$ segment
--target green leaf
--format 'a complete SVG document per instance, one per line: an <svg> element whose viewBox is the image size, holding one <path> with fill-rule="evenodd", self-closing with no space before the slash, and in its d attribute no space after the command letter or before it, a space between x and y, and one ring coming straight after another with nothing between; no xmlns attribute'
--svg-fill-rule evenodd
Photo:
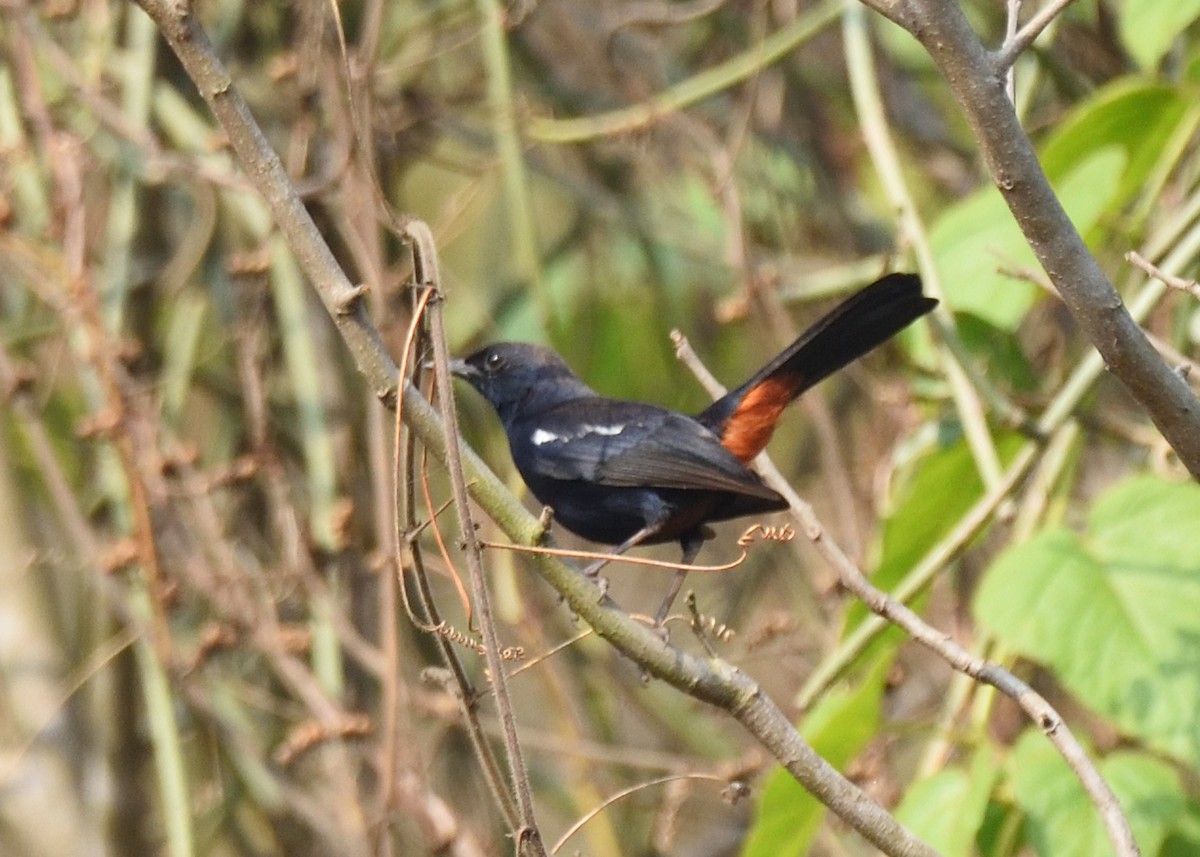
<svg viewBox="0 0 1200 857"><path fill-rule="evenodd" d="M1115 206L1123 205L1141 190L1160 160L1164 149L1196 96L1180 87L1125 76L1105 86L1075 108L1059 122L1053 134L1040 149L1039 156L1046 174L1051 177L1066 176L1075 165L1090 155L1108 146L1119 146L1127 155L1127 164L1112 201Z"/></svg>
<svg viewBox="0 0 1200 857"><path fill-rule="evenodd" d="M1148 475L1124 482L1098 499L1089 516L1088 526L1093 550L1113 563L1156 565L1180 569L1190 578L1200 578L1200 487L1192 483L1171 483ZM1200 617L1192 617L1187 627L1197 627L1194 620Z"/></svg>
<svg viewBox="0 0 1200 857"><path fill-rule="evenodd" d="M999 329L971 314L961 314L957 320L958 332L964 347L984 365L992 382L1004 388L1033 393L1045 382L1044 369L1036 374L1021 346L1019 336L1013 331Z"/></svg>
<svg viewBox="0 0 1200 857"><path fill-rule="evenodd" d="M1181 32L1200 17L1200 0L1125 0L1121 7L1119 30L1122 41L1131 56L1144 68L1154 68L1170 49L1174 41Z"/></svg>
<svg viewBox="0 0 1200 857"><path fill-rule="evenodd" d="M862 680L854 688L840 687L827 694L807 717L801 732L817 752L836 768L842 768L860 752L874 736L879 726L882 697L887 673L893 659L890 655L877 658ZM742 849L742 857L788 857L808 854L814 837L827 809L785 770L779 769L770 777L756 808L756 818Z"/></svg>
<svg viewBox="0 0 1200 857"><path fill-rule="evenodd" d="M955 311L971 313L1002 329L1012 330L1038 296L1038 289L1032 283L1004 274L1000 270L1040 269L1037 261L996 187L987 187L947 210L931 232L931 242L949 301ZM1108 208L1116 193L1126 165L1126 155L1120 147L1108 146L1080 161L1062 180L1053 182L1060 200L1078 230L1085 234Z"/></svg>
<svg viewBox="0 0 1200 857"><path fill-rule="evenodd" d="M1119 485L1095 504L1085 538L1062 529L1047 530L1001 556L987 574L974 600L977 621L1017 652L1051 667L1056 677L1082 702L1113 720L1117 727L1155 748L1194 765L1200 763L1200 722L1195 715L1200 681L1200 487L1192 484L1170 484L1145 476Z"/></svg>
<svg viewBox="0 0 1200 857"><path fill-rule="evenodd" d="M976 836L983 823L989 800L999 772L992 749L984 746L974 753L969 768L951 768L940 771L909 788L896 812L896 817L917 836L946 857L973 855Z"/></svg>
<svg viewBox="0 0 1200 857"><path fill-rule="evenodd" d="M1088 798L1077 778L1042 734L1028 730L1017 745L1010 759L1011 777L1015 800L1028 816L1027 831L1038 854L1057 857L1103 857L1114 853L1096 808ZM1173 829L1184 818L1185 802L1179 777L1169 765L1140 753L1121 751L1100 761L1099 772L1112 789L1124 811L1143 854L1156 855Z"/></svg>
<svg viewBox="0 0 1200 857"><path fill-rule="evenodd" d="M1142 191L1195 96L1184 88L1124 77L1103 88L1066 115L1040 149L1040 161L1072 220L1093 246L1104 239L1103 234L1088 234ZM1038 264L996 188L986 188L947 210L931 232L934 249L954 310L974 314L998 327L1012 330L1038 295L1033 285L996 272L997 267L1038 269ZM1115 150L1124 154L1124 162L1113 161Z"/></svg>

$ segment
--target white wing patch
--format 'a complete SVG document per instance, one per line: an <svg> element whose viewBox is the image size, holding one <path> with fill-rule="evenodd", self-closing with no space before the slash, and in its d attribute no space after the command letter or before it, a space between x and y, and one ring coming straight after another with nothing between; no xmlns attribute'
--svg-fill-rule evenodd
<svg viewBox="0 0 1200 857"><path fill-rule="evenodd" d="M540 428L535 430L531 437L532 443L536 446L557 442L564 442L583 437L590 434L596 434L604 436L617 436L626 428L625 424L613 425L603 425L583 424L577 432L566 434L557 434Z"/></svg>

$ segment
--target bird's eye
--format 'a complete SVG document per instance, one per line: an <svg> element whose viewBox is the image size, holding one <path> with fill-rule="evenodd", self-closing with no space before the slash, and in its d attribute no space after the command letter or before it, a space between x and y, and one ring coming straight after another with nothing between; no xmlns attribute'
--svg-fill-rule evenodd
<svg viewBox="0 0 1200 857"><path fill-rule="evenodd" d="M488 355L485 360L485 368L492 373L498 372L504 366L505 360L501 354L494 352Z"/></svg>

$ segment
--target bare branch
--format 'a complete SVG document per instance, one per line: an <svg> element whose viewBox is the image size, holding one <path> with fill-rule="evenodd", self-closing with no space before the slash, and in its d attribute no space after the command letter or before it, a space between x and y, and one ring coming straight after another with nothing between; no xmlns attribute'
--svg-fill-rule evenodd
<svg viewBox="0 0 1200 857"><path fill-rule="evenodd" d="M1006 18L1005 45L1010 44L1016 36L1022 4L1022 0L1006 0ZM1015 78L1015 61L1007 65L1006 74L1006 89L1009 100L1015 104L1016 99Z"/></svg>
<svg viewBox="0 0 1200 857"><path fill-rule="evenodd" d="M893 19L921 41L947 80L979 142L987 167L1024 235L1079 325L1114 374L1137 400L1194 477L1200 477L1200 403L1185 382L1162 359L1131 316L1085 244L1050 185L1005 91L1003 73L971 28L958 4L949 0L910 0L899 7Z"/></svg>
<svg viewBox="0 0 1200 857"><path fill-rule="evenodd" d="M1130 251L1125 254L1125 259L1151 277L1158 280L1170 288L1187 293L1200 300L1200 283L1193 279L1185 279L1165 272L1135 251Z"/></svg>
<svg viewBox="0 0 1200 857"><path fill-rule="evenodd" d="M155 21L221 124L246 172L265 198L306 275L310 278L364 375L385 404L395 406L398 392L403 401L405 419L416 437L439 459L446 461L445 427L433 408L410 383L397 390L397 370L359 301L345 301L354 290L303 206L280 163L192 15L189 6L167 0L137 0ZM656 633L638 623L601 594L594 583L554 557L539 557L537 568L575 612L619 650L655 675L695 698L724 709L768 749L803 786L874 845L893 857L933 857L937 853L902 827L891 815L832 767L803 740L786 714L747 676L722 660L698 658L666 644ZM510 537L522 544L533 543L543 528L469 448L461 448L464 477L471 494Z"/></svg>
<svg viewBox="0 0 1200 857"><path fill-rule="evenodd" d="M1038 37L1041 33L1073 0L1051 0L1048 4L1029 20L1023 28L1015 31L1016 13L1010 5L1010 17L1009 22L1013 29L1008 32L1004 43L996 54L995 61L998 71L1010 71L1019 57ZM1020 0L1015 0L1019 10Z"/></svg>
<svg viewBox="0 0 1200 857"><path fill-rule="evenodd" d="M754 462L765 481L788 500L797 527L808 535L816 548L837 572L842 585L877 615L899 627L958 671L993 686L1016 702L1031 720L1041 728L1078 777L1105 820L1120 854L1137 854L1127 822L1114 795L1061 716L1041 695L1000 665L973 656L946 634L925 623L917 614L873 585L828 533L810 504L798 496L766 454L762 452ZM701 364L685 340L676 333L673 337L677 354L694 371L704 387L715 399L726 391ZM1014 492L1035 458L1031 451L1020 455L1000 487L1003 496ZM1115 834L1119 829L1134 851L1122 851Z"/></svg>

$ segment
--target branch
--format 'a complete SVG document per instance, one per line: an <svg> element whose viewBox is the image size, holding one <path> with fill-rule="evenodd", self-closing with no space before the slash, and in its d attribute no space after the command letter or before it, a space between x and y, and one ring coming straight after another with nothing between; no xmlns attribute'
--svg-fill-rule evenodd
<svg viewBox="0 0 1200 857"><path fill-rule="evenodd" d="M746 675L721 659L700 659L668 644L646 626L634 621L587 578L555 557L538 554L538 572L597 633L650 673L693 697L727 711L757 738L807 790L888 855L934 855L933 850L906 831L884 810L828 764L802 738L779 707ZM544 530L541 522L526 510L469 447L462 447L464 472L473 497L505 532L518 544L532 544ZM405 386L402 403L410 429L442 461L445 451L442 423L430 405L414 387Z"/></svg>
<svg viewBox="0 0 1200 857"><path fill-rule="evenodd" d="M812 507L797 494L764 452L755 459L755 466L767 484L785 497L797 527L808 536L818 551L836 571L843 586L862 601L873 613L905 631L910 637L936 654L954 669L995 688L1015 701L1031 720L1041 728L1081 782L1111 830L1122 829L1132 843L1127 823L1115 797L1082 747L1056 710L1038 693L1003 667L972 655L949 636L926 623L913 611L874 586L827 532ZM992 487L978 508L983 513L970 515L963 521L968 532L976 530L1000 503L1014 492L1037 460L1037 443L1031 441L1018 455L1000 484ZM716 400L727 392L702 365L684 338L676 334L674 338L677 355L693 370L708 393Z"/></svg>
<svg viewBox="0 0 1200 857"><path fill-rule="evenodd" d="M535 818L529 784L508 689L506 667L501 657L499 640L482 562L482 550L471 514L458 439L458 427L441 306L443 298L437 255L432 232L423 221L413 220L406 226L405 235L413 243L414 279L418 287L433 290L434 296L428 306L438 404L444 426L445 458L459 523L460 539L465 551L472 587L473 599L478 608L484 641L484 651L503 734L510 775L521 823L520 829L515 832L519 852L545 856L544 844Z"/></svg>
<svg viewBox="0 0 1200 857"><path fill-rule="evenodd" d="M1009 35L995 57L996 68L1000 71L1009 72L1019 57L1038 37L1042 32L1073 0L1052 0L1036 14L1019 30ZM1012 11L1010 20L1015 24L1016 14Z"/></svg>
<svg viewBox="0 0 1200 857"><path fill-rule="evenodd" d="M1006 0L1006 22L1004 47L1011 45L1017 35L1017 29L1019 22L1022 0ZM1006 81L1006 93L1011 102L1016 103L1015 76L1015 59L1004 66Z"/></svg>
<svg viewBox="0 0 1200 857"><path fill-rule="evenodd" d="M356 362L358 368L385 404L394 405L397 370L362 304L363 289L352 284L337 263L332 252L304 206L283 165L262 132L191 12L192 4L175 0L134 0L156 23L223 129L242 168L269 207L305 275L309 278Z"/></svg>
<svg viewBox="0 0 1200 857"><path fill-rule="evenodd" d="M1186 279L1165 272L1135 251L1130 251L1125 254L1125 259L1138 269L1172 289L1184 292L1200 300L1200 286L1195 279Z"/></svg>
<svg viewBox="0 0 1200 857"><path fill-rule="evenodd" d="M666 644L656 633L636 622L602 594L593 582L554 557L539 557L536 566L543 578L562 594L572 610L619 650L654 675L695 698L724 709L765 746L804 787L873 844L892 857L933 857L937 854L832 767L804 741L782 710L747 676L723 660L698 658ZM398 401L397 370L360 303L362 289L350 284L301 202L283 168L186 4L167 0L135 0L153 18L224 129L244 170L272 209L273 215L350 349L361 372L385 404L394 407ZM474 499L513 540L530 545L542 532L542 526L468 447L461 447L464 475ZM445 427L432 407L410 383L401 390L405 420L422 443L440 460L446 461Z"/></svg>
<svg viewBox="0 0 1200 857"><path fill-rule="evenodd" d="M1005 74L996 56L987 53L957 4L951 0L901 0L888 4L872 0L870 6L886 6L887 14L922 43L946 79L979 142L987 167L1024 235L1070 311L1109 368L1144 409L1192 475L1200 479L1200 403L1185 382L1159 356L1149 340L1131 316L1072 223L1050 185L1005 90Z"/></svg>

